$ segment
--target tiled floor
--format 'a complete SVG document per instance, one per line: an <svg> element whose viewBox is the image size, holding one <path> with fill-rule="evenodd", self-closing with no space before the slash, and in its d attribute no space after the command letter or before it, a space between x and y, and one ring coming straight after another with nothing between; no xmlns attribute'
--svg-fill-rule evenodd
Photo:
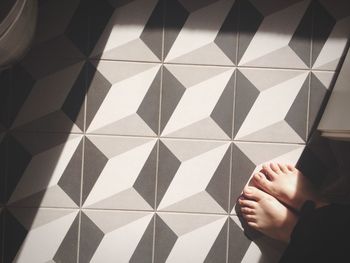
<svg viewBox="0 0 350 263"><path fill-rule="evenodd" d="M334 172L337 153L350 149L318 138L308 142L318 118L318 112L332 84L350 32L350 7L348 1L318 0L259 1L251 0L60 0L41 0L37 33L31 51L21 62L0 75L0 242L2 262L216 262L276 262L283 249L282 245L246 228L235 208L236 199L254 171L267 161L297 163L317 183L324 182L322 175ZM316 175L310 171L311 164L318 168Z"/></svg>

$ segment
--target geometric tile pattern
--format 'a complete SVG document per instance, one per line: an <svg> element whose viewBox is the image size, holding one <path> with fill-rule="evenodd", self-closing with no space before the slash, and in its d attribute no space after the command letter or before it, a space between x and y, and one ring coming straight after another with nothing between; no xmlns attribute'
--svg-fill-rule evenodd
<svg viewBox="0 0 350 263"><path fill-rule="evenodd" d="M145 138L111 138L103 136L89 136L86 141L85 146L85 157L83 195L83 206L87 208L124 209L151 210L154 205L154 201L156 166L156 140Z"/></svg>
<svg viewBox="0 0 350 263"><path fill-rule="evenodd" d="M311 34L312 20L312 9L310 5L311 0L292 0L279 2L273 1L268 1L263 3L259 1L250 0L246 1L241 1L242 5L240 11L239 31L242 35L239 40L238 59L239 66L270 67L293 68L308 68L310 63Z"/></svg>
<svg viewBox="0 0 350 263"><path fill-rule="evenodd" d="M240 69L237 73L237 81L234 128L235 128L235 134L234 138L237 140L260 141L267 141L299 143L303 143L305 139L306 133L307 107L308 103L307 99L309 86L309 71L268 70L270 69Z"/></svg>
<svg viewBox="0 0 350 263"><path fill-rule="evenodd" d="M28 208L10 208L5 214L5 231L4 262L75 262L77 254L78 222L78 211L70 209L65 210L61 209L46 209L42 208L38 209Z"/></svg>
<svg viewBox="0 0 350 263"><path fill-rule="evenodd" d="M325 99L326 99L330 92L329 88L332 87L335 80L335 72L316 71L311 72L310 89L310 96L309 117L308 124L309 134L315 129L320 119L321 115L319 114L319 110L323 108L325 103Z"/></svg>
<svg viewBox="0 0 350 263"><path fill-rule="evenodd" d="M190 254L191 258L191 262L226 262L227 230L227 216L209 215L173 214L167 213L159 213L156 219L155 262L187 262Z"/></svg>
<svg viewBox="0 0 350 263"><path fill-rule="evenodd" d="M341 56L343 58L346 45L347 44L350 32L350 3L347 1L337 1L336 4L332 1L328 0L322 0L318 1L314 1L314 37L312 51L312 69L336 70L338 66Z"/></svg>
<svg viewBox="0 0 350 263"><path fill-rule="evenodd" d="M173 0L175 1L168 1L166 5L166 19L164 41L164 50L165 62L176 63L227 65L233 65L236 60L235 46L237 41L237 5L235 0L219 0L195 1ZM204 27L207 30L197 30Z"/></svg>
<svg viewBox="0 0 350 263"><path fill-rule="evenodd" d="M284 247L246 226L234 203L254 171L258 171L263 163L271 161L294 163L318 186L325 189L333 187L332 181L349 169L349 144L318 138L315 132L324 103L334 84L349 36L350 7L348 1L316 0L257 1L253 0L207 0L203 1L168 0L45 0L39 2L38 26L32 47L27 56L11 68L0 71L0 262L7 262L240 262L277 262Z"/></svg>
<svg viewBox="0 0 350 263"><path fill-rule="evenodd" d="M13 100L10 113L12 124L11 128L28 131L70 132L82 132L84 125L84 108L85 86L86 73L84 61L78 59L48 58L43 58L27 58L19 65L14 68L13 73Z"/></svg>
<svg viewBox="0 0 350 263"><path fill-rule="evenodd" d="M82 213L81 229L80 256L79 262L152 262L153 227L154 226L153 213L137 212L100 211L91 210L87 210Z"/></svg>
<svg viewBox="0 0 350 263"><path fill-rule="evenodd" d="M159 98L160 82L160 65L147 63L148 64L102 61L98 62L92 62L89 72L91 80L91 84L89 85L87 109L87 133L114 134L121 134L153 136L158 134Z"/></svg>
<svg viewBox="0 0 350 263"><path fill-rule="evenodd" d="M11 138L9 144L10 151L7 184L7 203L12 206L71 207L78 207L80 203L80 190L82 155L82 136L78 135L54 134L46 134L16 133Z"/></svg>
<svg viewBox="0 0 350 263"><path fill-rule="evenodd" d="M221 68L182 66L169 66L164 69L163 76L162 110L161 123L161 136L166 137L208 138L213 139L230 139L232 131L232 114L234 79L234 69L230 68Z"/></svg>
<svg viewBox="0 0 350 263"><path fill-rule="evenodd" d="M230 166L230 143L226 142L193 141L175 140L167 140L164 139L160 142L159 153L158 187L157 196L158 211L178 211L224 213L227 211L228 199L227 199L229 188L228 189Z"/></svg>
<svg viewBox="0 0 350 263"><path fill-rule="evenodd" d="M88 31L88 24L86 20L88 10L87 6L91 0L87 1L77 0L63 0L58 2L54 0L46 0L44 1L38 1L38 13L36 33L34 40L33 46L29 52L29 56L38 57L70 57L83 58L88 50L88 40L89 36Z"/></svg>
<svg viewBox="0 0 350 263"><path fill-rule="evenodd" d="M158 27L163 24L162 19L163 1L153 0L125 0L121 1L108 1L110 5L106 8L111 15L92 51L91 56L103 59L125 60L148 61L160 61L162 53L162 29Z"/></svg>

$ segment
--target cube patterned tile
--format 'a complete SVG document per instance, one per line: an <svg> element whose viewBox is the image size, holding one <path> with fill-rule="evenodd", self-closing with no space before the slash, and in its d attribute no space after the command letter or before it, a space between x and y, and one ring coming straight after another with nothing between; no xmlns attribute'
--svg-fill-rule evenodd
<svg viewBox="0 0 350 263"><path fill-rule="evenodd" d="M88 89L87 116L87 133L111 134L153 136L158 134L159 105L160 87L160 64L115 62L109 61L92 62L89 68L89 75L90 83Z"/></svg>
<svg viewBox="0 0 350 263"><path fill-rule="evenodd" d="M211 262L222 263L226 262L227 242L227 216L190 214L184 214L158 213L156 218L155 241L155 263L166 262L194 262Z"/></svg>
<svg viewBox="0 0 350 263"><path fill-rule="evenodd" d="M239 42L238 59L240 66L278 67L287 68L308 68L310 63L311 34L312 24L312 7L309 0L267 1L262 2L260 1L250 0L248 1L241 1L240 10L239 32L240 32Z"/></svg>
<svg viewBox="0 0 350 263"><path fill-rule="evenodd" d="M325 106L326 99L330 93L330 88L333 87L335 80L335 73L331 72L313 71L311 74L310 91L309 114L308 126L309 130L309 134L316 129L321 116L322 116L323 110Z"/></svg>
<svg viewBox="0 0 350 263"><path fill-rule="evenodd" d="M13 71L13 79L14 84L10 117L12 126L10 128L27 131L74 132L81 132L84 128L84 114L85 84L86 75L85 62L78 59L46 58L28 58L23 60L21 64L16 66Z"/></svg>
<svg viewBox="0 0 350 263"><path fill-rule="evenodd" d="M232 65L236 62L237 14L237 5L235 0L217 0L195 1L174 0L166 2L164 49L165 62L178 63L225 65Z"/></svg>
<svg viewBox="0 0 350 263"><path fill-rule="evenodd" d="M141 263L152 262L152 256L153 234L154 224L153 213L139 212L101 211L85 210L82 215L80 242L80 253L79 262L139 262Z"/></svg>
<svg viewBox="0 0 350 263"><path fill-rule="evenodd" d="M233 98L234 80L234 68L187 66L181 66L169 65L164 68L163 77L163 81L161 115L161 136L166 137L200 138L221 139L230 139L232 131Z"/></svg>
<svg viewBox="0 0 350 263"><path fill-rule="evenodd" d="M303 143L306 136L306 129L309 81L309 71L302 71L259 69L240 69L237 73L237 82L234 127L235 140L256 141L286 142L297 143Z"/></svg>
<svg viewBox="0 0 350 263"><path fill-rule="evenodd" d="M157 198L158 210L169 211L203 212L216 213L226 213L228 204L228 190L230 167L230 142L201 141L167 140L164 139L160 142L159 153L159 162Z"/></svg>
<svg viewBox="0 0 350 263"><path fill-rule="evenodd" d="M33 45L28 55L36 57L75 57L82 58L87 54L88 42L88 30L87 3L90 1L82 0L63 0L59 1L51 0L38 1L39 8L38 11L36 34L34 38Z"/></svg>
<svg viewBox="0 0 350 263"><path fill-rule="evenodd" d="M242 225L240 217L235 216L231 216L230 220L229 229L229 236L228 259L228 263L236 263L240 262L245 263L271 263L278 262L282 254L285 249L285 244L279 242L271 239L255 231L246 228L246 226Z"/></svg>
<svg viewBox="0 0 350 263"><path fill-rule="evenodd" d="M162 27L163 9L163 1L153 0L138 0L116 1L109 1L109 5L104 8L104 13L111 13L110 17L98 39L91 53L91 57L97 58L119 60L152 61L160 61L162 53L162 37L163 31ZM99 30L92 25L92 34L96 36L95 30ZM93 17L102 15L98 11Z"/></svg>
<svg viewBox="0 0 350 263"><path fill-rule="evenodd" d="M116 209L126 209L153 210L154 204L156 165L156 155L157 157L156 147L157 139L141 138L115 137L96 136L88 136L85 145L85 157L83 187L83 203L84 207L93 208Z"/></svg>
<svg viewBox="0 0 350 263"><path fill-rule="evenodd" d="M350 30L350 3L347 1L341 1L322 0L318 1L314 1L314 22L312 56L312 69L336 70L340 61L341 57L345 55L344 52L349 38Z"/></svg>
<svg viewBox="0 0 350 263"><path fill-rule="evenodd" d="M82 163L82 136L78 135L56 134L15 133L9 140L10 155L7 182L7 196L8 204L12 206L26 206L43 207L47 206L52 207L78 207L80 202L81 167Z"/></svg>
<svg viewBox="0 0 350 263"><path fill-rule="evenodd" d="M64 209L46 209L42 208L38 209L30 208L11 208L5 215L5 229L4 262L76 262L77 254L78 224L78 210Z"/></svg>
<svg viewBox="0 0 350 263"><path fill-rule="evenodd" d="M244 187L248 182L252 174L260 170L262 164L269 162L278 162L283 163L296 164L303 151L304 147L303 145L289 144L273 144L261 143L239 142L235 142L233 145L232 161L231 200L231 213L235 214L235 204Z"/></svg>

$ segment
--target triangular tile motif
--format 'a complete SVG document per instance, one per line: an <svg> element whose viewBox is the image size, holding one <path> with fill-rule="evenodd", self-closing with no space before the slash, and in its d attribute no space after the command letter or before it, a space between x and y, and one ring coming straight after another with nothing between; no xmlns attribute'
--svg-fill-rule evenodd
<svg viewBox="0 0 350 263"><path fill-rule="evenodd" d="M117 3L121 1L111 1L113 13L94 47L90 56L94 58L121 60L152 61L156 62L161 60L162 48L162 28L161 28L163 16L163 1L153 0L130 0Z"/></svg>
<svg viewBox="0 0 350 263"><path fill-rule="evenodd" d="M87 103L87 133L153 136L157 135L158 131L159 100L160 92L160 66L148 63L147 64L135 63L102 61L98 62L92 62L89 72L91 81L88 88Z"/></svg>
<svg viewBox="0 0 350 263"><path fill-rule="evenodd" d="M5 262L45 262L56 261L67 262L76 259L76 254L78 242L78 220L79 222L78 210L73 210L33 208L10 208L5 215L5 255L4 253Z"/></svg>
<svg viewBox="0 0 350 263"><path fill-rule="evenodd" d="M90 210L85 210L82 214L81 233L81 237L84 241L80 243L80 252L81 250L80 262L104 262L109 261L132 262L139 262L140 256L142 256L142 262L152 262L153 227L153 213L139 212L106 211Z"/></svg>
<svg viewBox="0 0 350 263"><path fill-rule="evenodd" d="M305 69L309 67L311 43L312 17L312 8L309 0L302 1L289 1L276 4L275 2L270 1L262 5L257 1L244 1L240 11L239 32L242 31L244 37L239 39L239 55L238 66L268 67L295 68Z"/></svg>
<svg viewBox="0 0 350 263"><path fill-rule="evenodd" d="M7 204L13 206L23 206L60 207L78 207L80 203L80 189L82 154L82 136L78 135L55 134L15 133L9 143L9 164L8 171L10 175L7 180Z"/></svg>
<svg viewBox="0 0 350 263"><path fill-rule="evenodd" d="M255 141L266 141L298 143L303 143L306 136L306 116L308 103L307 98L309 83L309 76L308 72L302 71L274 70L262 69L240 69L237 81L236 101L235 116L235 130L234 139L238 140ZM252 105L248 110L247 104Z"/></svg>
<svg viewBox="0 0 350 263"><path fill-rule="evenodd" d="M231 65L235 64L235 48L231 45L236 45L237 29L237 6L234 0L227 1L223 0L211 1L204 1L199 6L195 0L193 4L178 0L169 2L166 6L165 41L165 62L176 63L204 64L221 65ZM171 15L173 9L177 10L178 16ZM195 29L206 27L205 31ZM227 46L230 42L230 47Z"/></svg>
<svg viewBox="0 0 350 263"><path fill-rule="evenodd" d="M334 84L335 80L335 72L327 72L315 71L311 73L310 88L310 98L309 121L309 126L308 124L309 134L311 134L316 127L314 126L318 124L318 120L321 118L319 111L323 107L325 106L325 99L327 95L328 95L330 91L330 87Z"/></svg>
<svg viewBox="0 0 350 263"><path fill-rule="evenodd" d="M158 205L157 209L160 211L176 211L199 212L224 213L227 209L227 199L228 189L227 185L229 180L230 143L220 142L196 141L174 140L168 140L162 139L160 147L160 156L158 178L158 184L159 194L163 195L158 200ZM183 149L192 149L185 151Z"/></svg>
<svg viewBox="0 0 350 263"><path fill-rule="evenodd" d="M32 58L28 57L22 61L21 65L16 66L13 70L13 98L10 115L11 117L11 128L23 131L58 132L81 132L84 128L84 109L85 87L86 69L84 61L77 59L51 58Z"/></svg>
<svg viewBox="0 0 350 263"><path fill-rule="evenodd" d="M50 0L46 1L39 1L38 8L38 20L35 38L33 42L33 46L28 55L35 57L64 57L68 58L72 57L79 58L84 58L88 52L88 48L89 28L87 22L88 10L90 1L70 0L65 0L58 2L54 0Z"/></svg>
<svg viewBox="0 0 350 263"><path fill-rule="evenodd" d="M156 152L155 150L157 142L155 139L142 138L114 137L112 138L104 136L88 136L89 147L85 150L85 156L91 160L95 158L101 159L99 168L95 169L95 164L86 162L84 168L84 177L83 194L83 204L84 208L127 209L151 210L154 205L154 201L156 166ZM147 183L140 189L139 182L147 179ZM85 191L86 186L89 192Z"/></svg>
<svg viewBox="0 0 350 263"><path fill-rule="evenodd" d="M180 66L168 65L163 73L164 77L162 95L162 99L161 136L166 137L198 138L217 139L230 139L232 128L232 114L233 100L234 78L234 69L230 68L220 68L185 66Z"/></svg>
<svg viewBox="0 0 350 263"><path fill-rule="evenodd" d="M350 25L350 4L346 1L340 1L335 5L331 0L321 0L319 1L314 1L314 26L312 54L312 68L316 70L336 70L341 59L344 55L350 32L349 23Z"/></svg>
<svg viewBox="0 0 350 263"><path fill-rule="evenodd" d="M221 249L226 252L227 236L227 216L211 215L177 214L165 213L158 213L156 218L155 241L155 262L185 262L188 260L188 256L191 255L191 262L208 262L213 253L215 254L215 262L225 262L226 258L226 253L220 253ZM218 247L218 242L224 247Z"/></svg>

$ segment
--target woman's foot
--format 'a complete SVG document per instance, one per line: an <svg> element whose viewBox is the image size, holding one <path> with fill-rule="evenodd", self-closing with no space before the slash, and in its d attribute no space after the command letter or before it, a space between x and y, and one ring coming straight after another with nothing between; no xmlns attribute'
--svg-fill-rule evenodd
<svg viewBox="0 0 350 263"><path fill-rule="evenodd" d="M241 197L238 201L240 205L243 218L246 220L248 225L254 229L257 230L270 237L281 241L288 242L291 234L298 219L296 215L290 210L278 201L277 199L255 187L246 186L243 192L244 198Z"/></svg>
<svg viewBox="0 0 350 263"><path fill-rule="evenodd" d="M317 208L326 204L326 203L321 201L313 187L308 179L297 169L293 165L276 164L272 163L270 164L264 165L260 172L253 175L252 181L255 186L259 188L278 199L278 200L295 209L299 211L306 200L310 200L315 202Z"/></svg>

